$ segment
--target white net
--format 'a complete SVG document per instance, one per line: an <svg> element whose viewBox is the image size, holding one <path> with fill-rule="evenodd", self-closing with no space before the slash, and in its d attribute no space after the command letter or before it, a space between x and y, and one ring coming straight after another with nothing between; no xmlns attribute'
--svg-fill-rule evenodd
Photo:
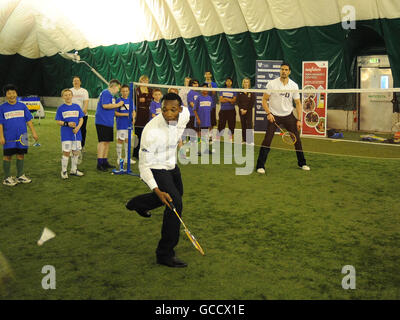
<svg viewBox="0 0 400 320"><path fill-rule="evenodd" d="M400 116L399 103L397 98L400 88L384 89L308 89L303 90L268 90L269 97L268 104L270 104L273 95L290 95L294 97L297 93L300 98L300 109L293 100L293 116L301 121L301 128L300 141L304 152L356 157L395 159L400 159ZM211 109L215 108L216 122L210 126L209 135L209 142L232 142L245 145L246 134L252 138L248 138L255 147L265 146L265 132L270 123L262 102L265 89L220 88L202 87L202 83L197 87L151 84L133 82L136 91L141 87L152 88L148 90L161 89L162 94L169 92L177 92L181 97L185 106L191 107L187 99L189 93L194 90L198 96L207 95L212 97L214 104ZM243 132L243 119L238 101L239 95L244 93L256 95L256 100L251 109L251 126ZM221 111L227 107L221 98L228 92L236 96L236 102L232 103L235 114L234 132L230 132L231 127ZM283 143L282 139L275 137L270 145L270 148L293 150L297 149ZM280 122L284 129L289 130L284 123ZM269 106L273 115L275 110ZM278 129L275 136L280 134Z"/></svg>

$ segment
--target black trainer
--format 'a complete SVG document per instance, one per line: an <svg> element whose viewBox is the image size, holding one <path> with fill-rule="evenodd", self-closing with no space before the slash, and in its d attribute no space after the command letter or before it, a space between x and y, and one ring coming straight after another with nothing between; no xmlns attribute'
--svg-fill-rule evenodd
<svg viewBox="0 0 400 320"><path fill-rule="evenodd" d="M103 165L106 169L110 169L108 168L113 169L117 167L110 164L107 162Z"/></svg>
<svg viewBox="0 0 400 320"><path fill-rule="evenodd" d="M174 256L175 257L165 259L163 258L157 258L157 263L163 265L174 268L180 268L187 267L187 263L186 263L183 261Z"/></svg>

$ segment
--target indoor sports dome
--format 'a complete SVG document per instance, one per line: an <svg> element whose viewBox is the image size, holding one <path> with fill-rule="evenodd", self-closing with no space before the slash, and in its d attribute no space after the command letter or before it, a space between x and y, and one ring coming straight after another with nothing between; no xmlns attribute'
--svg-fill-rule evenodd
<svg viewBox="0 0 400 320"><path fill-rule="evenodd" d="M0 299L22 300L133 300L136 313L149 306L147 319L155 319L173 304L177 309L182 300L201 300L205 306L215 300L234 306L247 300L400 300L400 0L0 0L0 150L3 154L0 169ZM197 80L199 87L187 84L188 77ZM257 319L246 306L246 319ZM298 310L279 306L279 311Z"/></svg>
<svg viewBox="0 0 400 320"><path fill-rule="evenodd" d="M357 86L356 71L357 67L356 56L371 54L384 54L388 56L393 73L394 87L400 87L400 2L393 0L325 0L321 1L307 0L203 0L119 0L111 3L107 0L90 1L72 0L0 0L0 86L11 82L18 86L22 95L59 96L61 89L70 85L71 75L79 74L88 89L91 97L98 96L102 89L102 83L82 65L77 65L63 59L56 53L78 51L81 58L89 63L107 79L116 78L122 82L137 81L141 74L148 74L151 83L182 85L186 75L202 79L205 70L212 70L216 82L221 86L228 75L236 85L246 76L254 80L256 60L285 60L292 65L292 78L300 84L302 61L329 61L329 88L353 88ZM351 20L355 20L355 25L351 25Z"/></svg>

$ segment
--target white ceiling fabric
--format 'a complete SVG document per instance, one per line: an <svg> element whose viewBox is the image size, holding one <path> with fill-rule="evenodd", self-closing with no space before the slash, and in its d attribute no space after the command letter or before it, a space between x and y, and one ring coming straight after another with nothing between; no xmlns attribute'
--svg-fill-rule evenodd
<svg viewBox="0 0 400 320"><path fill-rule="evenodd" d="M161 39L188 38L200 36L210 36L221 33L234 34L245 32L260 32L274 28L289 29L305 26L322 26L341 22L343 16L342 7L352 5L357 20L400 17L400 0L233 0L118 0L114 1L104 0L0 0L0 54L10 55L17 53L29 58L36 58L53 55L61 51L79 50L88 47L104 46L132 42L152 41Z"/></svg>

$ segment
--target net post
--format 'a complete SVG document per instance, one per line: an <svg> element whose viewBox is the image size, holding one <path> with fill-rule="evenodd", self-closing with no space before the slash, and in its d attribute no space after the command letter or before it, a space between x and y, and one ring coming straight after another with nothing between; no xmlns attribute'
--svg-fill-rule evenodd
<svg viewBox="0 0 400 320"><path fill-rule="evenodd" d="M130 82L129 87L130 90L129 95L129 106L130 106L129 110L128 123L129 121L128 134L128 144L127 163L127 174L131 173L131 167L130 169L131 163L130 164L131 156L132 136L132 129L133 108L134 104L133 97L133 84L134 83Z"/></svg>

